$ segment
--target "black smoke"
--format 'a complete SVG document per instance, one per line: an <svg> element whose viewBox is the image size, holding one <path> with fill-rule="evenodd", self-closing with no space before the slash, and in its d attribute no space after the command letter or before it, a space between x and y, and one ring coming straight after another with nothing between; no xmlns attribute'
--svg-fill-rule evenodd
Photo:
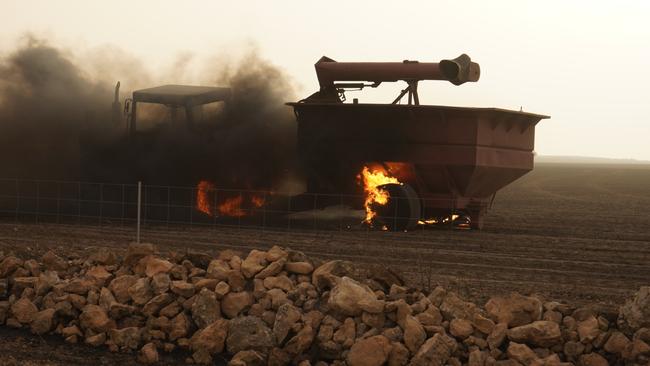
<svg viewBox="0 0 650 366"><path fill-rule="evenodd" d="M137 61L116 50L103 50L93 57L80 58L66 50L39 39L29 38L0 59L0 177L100 181L130 183L138 179L150 184L195 184L198 179L210 179L219 187L246 188L269 188L286 177L294 165L295 123L291 109L283 104L294 99L292 83L285 73L252 51L236 62L215 62L193 84L232 87L232 99L190 129L184 124L171 124L167 108L144 108L140 116L142 129L136 138L128 136L125 121L116 121L112 106L115 81L122 81L121 100L134 89L164 84L155 80L175 81L174 73L156 78Z"/></svg>

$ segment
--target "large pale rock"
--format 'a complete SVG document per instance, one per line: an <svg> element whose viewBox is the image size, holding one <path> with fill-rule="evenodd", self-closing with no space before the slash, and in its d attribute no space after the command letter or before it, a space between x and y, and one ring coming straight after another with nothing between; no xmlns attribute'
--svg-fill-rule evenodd
<svg viewBox="0 0 650 366"><path fill-rule="evenodd" d="M437 333L423 344L412 359L411 364L413 366L444 366L458 346L455 341L447 335Z"/></svg>
<svg viewBox="0 0 650 366"><path fill-rule="evenodd" d="M534 346L543 347L549 347L558 344L562 339L561 331L557 323L550 321L535 321L535 322L525 325L509 329L507 333L508 338L512 341L520 343L526 343Z"/></svg>
<svg viewBox="0 0 650 366"><path fill-rule="evenodd" d="M500 323L495 325L492 331L488 336L486 340L490 349L494 350L500 347L507 335L508 328L506 323Z"/></svg>
<svg viewBox="0 0 650 366"><path fill-rule="evenodd" d="M23 264L23 260L13 256L9 256L5 258L0 262L0 278L4 278L8 277L17 269Z"/></svg>
<svg viewBox="0 0 650 366"><path fill-rule="evenodd" d="M285 264L284 268L285 268L287 272L298 274L307 275L311 274L313 272L314 268L312 264L308 262L289 262Z"/></svg>
<svg viewBox="0 0 650 366"><path fill-rule="evenodd" d="M12 305L11 306L11 312L16 319L23 324L27 324L31 323L39 309L27 298L21 298Z"/></svg>
<svg viewBox="0 0 650 366"><path fill-rule="evenodd" d="M86 271L86 276L93 280L95 286L99 287L103 287L113 275L107 271L105 266L95 266Z"/></svg>
<svg viewBox="0 0 650 366"><path fill-rule="evenodd" d="M580 341L586 344L591 342L597 338L600 333L599 325L598 321L596 317L591 315L585 319L577 323L577 330L579 337Z"/></svg>
<svg viewBox="0 0 650 366"><path fill-rule="evenodd" d="M377 335L356 342L351 348L346 359L348 366L380 366L386 363L391 352L392 348L390 340L382 335Z"/></svg>
<svg viewBox="0 0 650 366"><path fill-rule="evenodd" d="M113 250L103 247L94 248L90 256L89 255L89 260L95 263L103 265L113 265L117 263L117 258Z"/></svg>
<svg viewBox="0 0 650 366"><path fill-rule="evenodd" d="M290 330L294 325L301 317L301 313L299 309L292 305L287 303L280 306L276 314L275 321L273 327L273 332L275 336L276 340L278 344L282 344L284 340L288 334Z"/></svg>
<svg viewBox="0 0 650 366"><path fill-rule="evenodd" d="M151 342L143 346L140 351L138 357L138 362L145 364L155 364L159 362L159 355L155 343Z"/></svg>
<svg viewBox="0 0 650 366"><path fill-rule="evenodd" d="M426 339L426 333L423 327L416 318L411 315L406 315L402 326L404 333L404 343L407 348L413 353L417 352Z"/></svg>
<svg viewBox="0 0 650 366"><path fill-rule="evenodd" d="M285 351L291 355L296 356L306 352L311 345L315 337L315 332L313 328L309 325L305 325L297 334L288 341L284 348Z"/></svg>
<svg viewBox="0 0 650 366"><path fill-rule="evenodd" d="M232 270L232 269L226 261L220 259L216 259L211 261L208 266L206 273L207 278L217 279L218 280L223 281L227 280L227 276L228 272Z"/></svg>
<svg viewBox="0 0 650 366"><path fill-rule="evenodd" d="M221 314L220 305L216 298L216 293L205 288L203 288L196 297L191 309L192 313L192 318L199 328L203 328L221 318Z"/></svg>
<svg viewBox="0 0 650 366"><path fill-rule="evenodd" d="M125 349L129 349L134 350L138 348L140 343L141 337L141 330L137 327L127 327L120 329L111 329L108 333L110 341L117 346Z"/></svg>
<svg viewBox="0 0 650 366"><path fill-rule="evenodd" d="M39 335L45 334L52 330L55 324L54 316L57 310L50 308L41 311L35 314L32 321L30 325L32 333Z"/></svg>
<svg viewBox="0 0 650 366"><path fill-rule="evenodd" d="M142 313L146 316L150 316L158 314L161 309L174 301L174 296L168 293L164 293L154 297L148 302L144 305L142 309Z"/></svg>
<svg viewBox="0 0 650 366"><path fill-rule="evenodd" d="M274 246L266 252L266 259L268 262L272 262L277 261L281 259L285 259L285 261L288 257L288 253L282 248L278 246Z"/></svg>
<svg viewBox="0 0 650 366"><path fill-rule="evenodd" d="M266 257L266 252L256 250L252 250L247 257L241 264L241 273L247 278L251 278L261 271L265 268L267 264Z"/></svg>
<svg viewBox="0 0 650 366"><path fill-rule="evenodd" d="M65 271L68 267L68 263L63 259L54 253L54 252L50 250L42 256L41 261L45 269L56 271Z"/></svg>
<svg viewBox="0 0 650 366"><path fill-rule="evenodd" d="M195 291L195 286L192 284L182 280L177 281L172 281L170 287L170 291L180 296L185 298L189 298L194 295Z"/></svg>
<svg viewBox="0 0 650 366"><path fill-rule="evenodd" d="M124 259L124 264L129 265L134 265L138 263L142 258L155 254L156 250L155 245L148 243L130 243L127 249L127 252Z"/></svg>
<svg viewBox="0 0 650 366"><path fill-rule="evenodd" d="M221 311L227 318L231 319L237 317L241 313L247 310L253 303L253 297L251 293L245 291L243 292L231 292L226 295L221 302Z"/></svg>
<svg viewBox="0 0 650 366"><path fill-rule="evenodd" d="M536 353L524 344L514 342L510 342L508 346L507 353L508 357L524 365L529 365L538 360L539 358Z"/></svg>
<svg viewBox="0 0 650 366"><path fill-rule="evenodd" d="M604 350L610 353L617 354L621 354L631 345L631 341L622 333L618 331L612 333L603 347Z"/></svg>
<svg viewBox="0 0 650 366"><path fill-rule="evenodd" d="M268 277L275 276L280 273L283 269L286 262L286 258L282 258L270 263L268 266L261 271L255 275L255 278L262 279L264 279Z"/></svg>
<svg viewBox="0 0 650 366"><path fill-rule="evenodd" d="M633 298L629 300L620 308L618 322L621 328L631 333L632 333L640 328L646 327L650 327L650 286L644 286L635 294Z"/></svg>
<svg viewBox="0 0 650 366"><path fill-rule="evenodd" d="M169 335L169 340L173 341L179 338L185 338L188 334L191 327L190 319L186 316L184 312L180 312L171 322L171 327Z"/></svg>
<svg viewBox="0 0 650 366"><path fill-rule="evenodd" d="M145 276L152 277L160 273L164 273L166 274L170 272L173 266L172 262L159 258L151 257L146 261L145 268Z"/></svg>
<svg viewBox="0 0 650 366"><path fill-rule="evenodd" d="M474 330L472 324L469 320L463 319L452 319L449 325L449 330L450 334L457 338L464 339L468 337L473 334Z"/></svg>
<svg viewBox="0 0 650 366"><path fill-rule="evenodd" d="M131 298L135 304L142 305L146 304L153 296L153 289L151 286L151 282L150 278L138 278L133 285L129 287L128 292Z"/></svg>
<svg viewBox="0 0 650 366"><path fill-rule="evenodd" d="M602 356L596 353L590 353L581 356L579 361L579 365L582 366L609 366L609 364L607 360Z"/></svg>
<svg viewBox="0 0 650 366"><path fill-rule="evenodd" d="M82 329L89 329L95 332L105 332L115 327L115 323L108 316L105 310L101 306L89 304L84 307L82 312L79 317L80 325Z"/></svg>
<svg viewBox="0 0 650 366"><path fill-rule="evenodd" d="M228 364L228 366L266 366L267 364L265 359L264 354L253 350L248 350L244 351L241 351L234 355Z"/></svg>
<svg viewBox="0 0 650 366"><path fill-rule="evenodd" d="M138 276L128 275L123 275L117 277L111 281L108 288L109 288L115 297L116 300L121 303L125 303L129 301L131 297L129 293L129 288L135 284L138 279Z"/></svg>
<svg viewBox="0 0 650 366"><path fill-rule="evenodd" d="M229 329L226 343L228 352L232 354L242 351L251 349L265 353L275 345L275 340L272 332L261 319L251 316L235 318L229 322Z"/></svg>
<svg viewBox="0 0 650 366"><path fill-rule="evenodd" d="M465 301L453 292L445 293L443 299L440 304L439 308L445 320L450 320L454 318L465 319L472 320L476 313L480 313L480 311L476 305L470 302Z"/></svg>
<svg viewBox="0 0 650 366"><path fill-rule="evenodd" d="M320 291L333 288L340 281L341 277L350 276L354 273L354 264L348 261L336 260L327 262L315 269L312 275L312 284Z"/></svg>
<svg viewBox="0 0 650 366"><path fill-rule="evenodd" d="M361 314L363 310L359 303L363 301L370 302L374 302L379 301L376 296L368 286L363 285L356 281L348 277L342 277L338 284L331 290L328 304L333 310L345 315L352 316L362 315Z"/></svg>
<svg viewBox="0 0 650 366"><path fill-rule="evenodd" d="M485 308L489 317L498 323L505 322L510 327L515 327L528 324L541 319L543 312L542 302L538 299L534 297L529 297L523 296L517 293L513 293L506 297L502 296L493 297L486 303Z"/></svg>
<svg viewBox="0 0 650 366"><path fill-rule="evenodd" d="M219 319L195 333L190 340L190 347L193 352L204 351L211 355L223 352L225 343L228 333L228 320L224 319Z"/></svg>

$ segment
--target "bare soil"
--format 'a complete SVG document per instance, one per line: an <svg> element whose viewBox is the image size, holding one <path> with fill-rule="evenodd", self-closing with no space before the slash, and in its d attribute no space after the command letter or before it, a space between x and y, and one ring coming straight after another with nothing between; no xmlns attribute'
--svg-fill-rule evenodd
<svg viewBox="0 0 650 366"><path fill-rule="evenodd" d="M244 252L254 248L267 248L273 245L287 246L319 259L348 259L365 269L375 265L388 266L403 274L410 285L425 287L440 285L459 292L472 301L483 303L492 295L517 291L580 305L590 303L614 309L621 304L641 286L650 284L650 166L540 164L530 173L499 192L482 231L427 230L404 233L344 231L292 231L194 227L146 228L142 235L143 240L154 243L162 250L215 252L227 248L236 249ZM0 225L0 251L11 251L25 257L40 256L50 248L63 255L84 255L101 246L121 251L135 238L135 227L48 225L4 221ZM0 335L0 344L7 343L8 337L4 329ZM123 363L117 354L110 362ZM76 364L63 359L59 364ZM16 352L13 357L29 355Z"/></svg>

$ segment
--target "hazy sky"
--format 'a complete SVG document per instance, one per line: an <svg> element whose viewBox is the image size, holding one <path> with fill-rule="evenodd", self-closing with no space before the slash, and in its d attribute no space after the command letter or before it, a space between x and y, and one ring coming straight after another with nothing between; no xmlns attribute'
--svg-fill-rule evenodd
<svg viewBox="0 0 650 366"><path fill-rule="evenodd" d="M0 52L7 53L26 31L45 38L75 53L115 45L153 69L168 69L182 54L200 59L226 53L237 54L256 47L264 57L283 69L294 78L300 96L307 96L318 88L313 65L322 54L339 61L398 61L405 60L436 61L466 53L481 65L482 76L479 82L458 87L442 82L421 83L420 98L423 104L500 107L551 115L552 119L542 121L537 128L536 151L546 155L577 155L621 158L650 159L650 1L398 1L174 1L0 0ZM370 93L348 94L364 102L391 101L402 85L396 84Z"/></svg>

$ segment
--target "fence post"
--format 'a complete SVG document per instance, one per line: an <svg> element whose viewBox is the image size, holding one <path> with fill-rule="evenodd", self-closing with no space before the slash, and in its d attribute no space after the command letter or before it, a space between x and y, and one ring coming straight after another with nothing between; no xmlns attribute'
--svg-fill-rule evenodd
<svg viewBox="0 0 650 366"><path fill-rule="evenodd" d="M140 223L141 215L141 194L142 182L138 180L137 193L137 222L136 237L136 241L139 245L140 241L140 233L141 227Z"/></svg>
<svg viewBox="0 0 650 366"><path fill-rule="evenodd" d="M18 223L20 202L20 193L19 182L17 178L15 181L16 202L15 215L15 219L16 223Z"/></svg>

